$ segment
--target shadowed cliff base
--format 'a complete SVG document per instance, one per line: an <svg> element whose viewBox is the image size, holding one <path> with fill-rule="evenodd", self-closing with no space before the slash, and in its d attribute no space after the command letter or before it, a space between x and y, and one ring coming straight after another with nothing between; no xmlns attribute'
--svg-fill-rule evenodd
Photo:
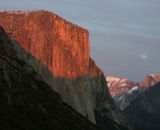
<svg viewBox="0 0 160 130"><path fill-rule="evenodd" d="M52 89L60 93L63 101L67 103L83 115L88 117L91 121L94 121L94 115L93 111L95 111L91 108L93 108L93 100L92 95L92 94L89 95L88 93L92 93L91 92L91 88L87 87L89 86L88 83L89 76L87 75L82 76L75 79L68 79L55 77L49 69L35 57L24 50L16 41L12 41L13 44L17 51L17 55L19 58L24 60L29 64L38 72L42 75L42 77L48 84L52 86ZM92 101L92 102L85 102L87 101ZM91 118L92 116L92 120Z"/></svg>
<svg viewBox="0 0 160 130"><path fill-rule="evenodd" d="M100 75L96 77L96 76L91 78L87 75L82 76L75 79L56 78L48 68L42 63L33 56L27 52L19 45L17 41L13 40L12 39L12 43L17 52L17 56L21 59L23 59L29 63L27 64L33 65L34 69L41 74L42 74L42 78L49 84L51 85L53 90L55 90L61 94L62 100L71 106L77 111L90 120L89 115L90 114L93 114L97 124L105 129L106 127L110 121L115 122L119 123L120 129L126 129L123 127L131 128L133 128L127 123L123 126L121 123L125 121L127 119L123 118L122 114L117 107L115 107L113 100L110 95L108 91L108 89L104 75ZM89 108L89 113L87 112L86 107L92 108L90 107L93 106L93 112L100 113L95 115ZM94 66L96 65L90 65L92 66L90 70L97 67ZM93 100L92 105L91 102L86 102L86 100ZM91 58L89 63L94 63L94 60L93 62ZM113 125L111 125L114 129L114 123L110 123ZM105 121L104 118L100 119L100 117L106 117ZM91 90L87 87L91 85ZM121 120L117 120L120 116ZM103 120L103 124L99 122ZM88 99L92 97L94 99ZM108 111L103 111L105 109ZM95 69L96 71L99 69Z"/></svg>
<svg viewBox="0 0 160 130"><path fill-rule="evenodd" d="M106 85L105 78L103 75L91 78L87 75L82 76L75 79L68 79L60 78L56 78L47 67L33 56L24 50L18 43L18 42L12 40L12 42L17 51L17 54L20 59L24 59L26 61L35 68L35 70L41 74L43 79L52 86L52 89L55 90L61 94L62 100L71 106L87 118L89 118L90 114L95 114L91 112L91 107L93 107L93 112L94 112L94 109L100 110L105 107L103 104L108 103L107 109L109 110L111 106L114 106L114 103L112 99L108 93L107 87ZM114 119L114 118L110 112L112 109L110 111L104 112L102 113L105 114L112 119ZM89 101L93 101L91 105L91 102L86 102L87 100ZM88 108L85 107L89 107L88 113L87 110ZM97 117L93 117L94 119ZM88 87L90 86L91 88ZM105 88L102 87L104 86ZM88 81L89 79L89 83Z"/></svg>
<svg viewBox="0 0 160 130"><path fill-rule="evenodd" d="M31 65L32 65L35 70L40 73L45 81L52 86L52 88L61 94L62 100L69 104L76 110L93 122L95 123L94 109L100 112L101 116L106 116L118 123L126 127L130 128L128 122L123 116L120 110L116 108L112 98L111 97L108 90L105 78L102 72L89 57L89 48L88 31L70 23L59 17L49 12L45 11L30 11L29 13L21 12L14 12L0 13L0 24L3 25L7 32L15 41L11 41L15 46L19 58L24 60ZM109 111L102 111L102 108L107 108Z"/></svg>

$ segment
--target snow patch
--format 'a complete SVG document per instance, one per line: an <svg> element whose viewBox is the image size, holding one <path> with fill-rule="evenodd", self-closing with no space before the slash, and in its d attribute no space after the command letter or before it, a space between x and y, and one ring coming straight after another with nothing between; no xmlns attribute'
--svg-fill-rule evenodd
<svg viewBox="0 0 160 130"><path fill-rule="evenodd" d="M124 94L118 98L119 102L124 96Z"/></svg>
<svg viewBox="0 0 160 130"><path fill-rule="evenodd" d="M155 79L156 75L157 74L148 74L151 76Z"/></svg>
<svg viewBox="0 0 160 130"><path fill-rule="evenodd" d="M118 86L119 87L124 87L122 86L126 87L124 86L130 86L126 83L123 83Z"/></svg>
<svg viewBox="0 0 160 130"><path fill-rule="evenodd" d="M138 89L138 86L136 86L134 87L126 93L131 94L133 91Z"/></svg>
<svg viewBox="0 0 160 130"><path fill-rule="evenodd" d="M112 76L108 76L106 79L108 83L112 82L116 82L120 81L120 78L119 78Z"/></svg>

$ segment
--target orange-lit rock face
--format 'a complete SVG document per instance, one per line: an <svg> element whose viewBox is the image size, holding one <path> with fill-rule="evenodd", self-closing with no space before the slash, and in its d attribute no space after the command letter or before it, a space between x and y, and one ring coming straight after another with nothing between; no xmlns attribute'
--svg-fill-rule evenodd
<svg viewBox="0 0 160 130"><path fill-rule="evenodd" d="M157 82L160 82L160 76L155 74L148 74L145 79L145 80L140 83L140 87L147 87L155 85Z"/></svg>
<svg viewBox="0 0 160 130"><path fill-rule="evenodd" d="M103 73L96 65L94 61L90 58L89 59L89 70L90 74L89 72L91 78L97 77L103 75Z"/></svg>
<svg viewBox="0 0 160 130"><path fill-rule="evenodd" d="M25 50L34 56L45 65L46 65L53 74L56 77L69 79L84 75L88 73L89 59L89 48L88 31L80 27L68 22L67 21L52 13L45 11L32 11L30 12L14 12L0 13L0 25L2 25L8 34L14 39L18 41Z"/></svg>

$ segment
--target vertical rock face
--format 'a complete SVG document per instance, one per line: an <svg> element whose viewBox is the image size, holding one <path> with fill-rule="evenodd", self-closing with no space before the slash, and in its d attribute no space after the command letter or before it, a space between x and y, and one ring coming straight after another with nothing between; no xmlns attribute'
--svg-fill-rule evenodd
<svg viewBox="0 0 160 130"><path fill-rule="evenodd" d="M90 58L89 53L89 43L88 36L89 34L87 30L68 22L56 15L50 12L39 10L40 11L18 12L12 12L0 13L0 25L2 25L6 31L9 36L16 41L12 41L17 51L18 57L26 61L33 66L36 71L40 73L45 81L52 86L52 88L60 93L62 100L66 102L83 115L89 118L92 122L96 123L95 122L94 110L97 110L103 117L106 116L120 124L124 126L128 126L127 122L124 118L120 110L116 108L114 103L109 93L106 82L105 78L102 71L95 65L94 61ZM108 111L101 111L105 108Z"/></svg>
<svg viewBox="0 0 160 130"><path fill-rule="evenodd" d="M0 25L0 130L17 130L21 129L26 130L83 130L81 129L88 130L103 130L92 123L86 118L78 113L73 109L61 100L61 96L56 92L46 83L44 81L38 73L29 65L25 61L21 60L17 57L16 52L11 41L12 41L5 33L4 29ZM110 123L108 128L112 128L112 124ZM116 128L112 130L117 130Z"/></svg>
<svg viewBox="0 0 160 130"><path fill-rule="evenodd" d="M89 59L89 51L88 31L71 23L70 23L54 14L49 12L43 11L33 11L29 12L10 12L1 14L0 24L4 26L6 31L11 34L12 38L17 40L25 50L37 58L41 62L48 67L48 68L54 75L56 77L64 78L69 79L78 77L88 73Z"/></svg>
<svg viewBox="0 0 160 130"><path fill-rule="evenodd" d="M19 58L23 59L33 66L42 76L53 88L61 94L63 100L73 107L79 112L86 116L93 122L95 122L94 114L93 107L94 109L92 95L88 95L88 93L91 93L91 87L88 81L89 79L89 48L88 31L67 21L52 13L46 11L38 10L40 11L18 12L9 12L0 14L0 24L5 28L6 32L10 35L12 39L16 40L19 44L13 42L18 52Z"/></svg>
<svg viewBox="0 0 160 130"><path fill-rule="evenodd" d="M159 82L160 80L160 76L155 74L150 74L146 75L146 76L145 80L140 83L140 87L147 87L152 86Z"/></svg>

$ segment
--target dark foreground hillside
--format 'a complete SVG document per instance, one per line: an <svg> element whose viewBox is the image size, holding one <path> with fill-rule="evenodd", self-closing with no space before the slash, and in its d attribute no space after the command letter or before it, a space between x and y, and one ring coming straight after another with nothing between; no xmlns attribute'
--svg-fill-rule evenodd
<svg viewBox="0 0 160 130"><path fill-rule="evenodd" d="M149 88L145 91L140 94L137 98L132 101L131 102L127 108L123 111L125 115L132 125L138 130L160 130L160 82L156 84Z"/></svg>

